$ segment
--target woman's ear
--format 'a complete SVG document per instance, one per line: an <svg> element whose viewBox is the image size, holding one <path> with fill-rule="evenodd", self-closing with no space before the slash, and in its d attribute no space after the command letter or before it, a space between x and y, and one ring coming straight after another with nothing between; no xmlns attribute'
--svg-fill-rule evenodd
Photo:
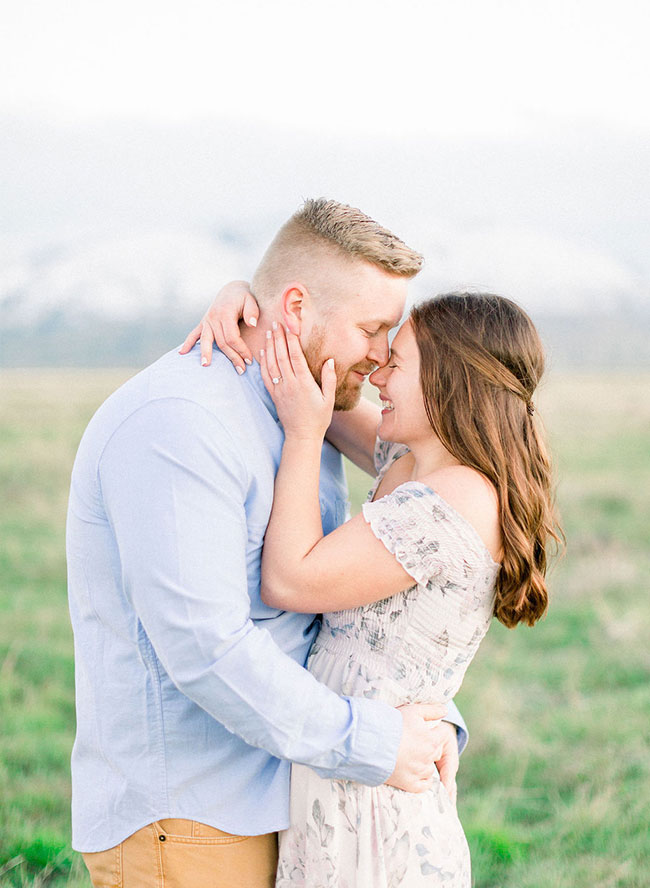
<svg viewBox="0 0 650 888"><path fill-rule="evenodd" d="M308 297L308 292L304 286L297 282L292 282L283 292L280 305L281 310L282 322L291 333L300 336L302 326L303 310L305 306L305 302Z"/></svg>

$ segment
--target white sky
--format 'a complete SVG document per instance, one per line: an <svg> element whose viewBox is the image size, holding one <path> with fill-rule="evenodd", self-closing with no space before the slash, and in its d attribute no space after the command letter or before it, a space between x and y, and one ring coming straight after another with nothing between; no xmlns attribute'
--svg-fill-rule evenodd
<svg viewBox="0 0 650 888"><path fill-rule="evenodd" d="M60 115L69 119L131 115L170 121L231 115L297 127L356 133L503 133L513 135L550 117L556 121L589 120L650 133L649 7L647 0L389 0L185 0L181 3L150 0L3 0L0 22L0 111Z"/></svg>

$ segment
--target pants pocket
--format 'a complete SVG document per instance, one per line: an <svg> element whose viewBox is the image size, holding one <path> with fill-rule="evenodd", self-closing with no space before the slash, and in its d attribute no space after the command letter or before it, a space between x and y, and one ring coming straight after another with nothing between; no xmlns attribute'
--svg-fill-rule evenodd
<svg viewBox="0 0 650 888"><path fill-rule="evenodd" d="M249 837L233 835L197 822L163 820L152 825L158 831L159 860L164 888L239 888L274 888L277 864L277 833Z"/></svg>
<svg viewBox="0 0 650 888"><path fill-rule="evenodd" d="M159 834L159 841L166 842L201 845L222 844L229 844L247 841L250 837L231 834L197 821L170 818L155 822L152 826Z"/></svg>

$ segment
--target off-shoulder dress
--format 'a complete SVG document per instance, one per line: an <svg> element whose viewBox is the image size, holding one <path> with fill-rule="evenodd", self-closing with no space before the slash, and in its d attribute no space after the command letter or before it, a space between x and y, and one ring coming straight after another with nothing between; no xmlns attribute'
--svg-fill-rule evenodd
<svg viewBox="0 0 650 888"><path fill-rule="evenodd" d="M495 584L498 568L475 529L431 488L414 480L400 485L391 493L373 502L374 494L388 467L408 450L404 446L378 441L374 456L379 474L362 511L373 532L413 578L413 585L405 591L372 604L324 615L322 628L312 648L307 668L321 681L341 695L379 698L395 706L406 703L447 701L457 693L466 670L488 628L493 614ZM469 888L471 882L469 853L461 823L441 782L423 794L410 794L386 785L370 787L349 781L322 779L309 768L293 764L291 788L291 827L281 834L276 888L431 888Z"/></svg>

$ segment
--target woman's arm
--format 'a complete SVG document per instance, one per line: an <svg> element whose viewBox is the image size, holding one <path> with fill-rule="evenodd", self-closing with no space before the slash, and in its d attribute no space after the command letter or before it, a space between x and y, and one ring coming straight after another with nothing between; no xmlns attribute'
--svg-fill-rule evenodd
<svg viewBox="0 0 650 888"><path fill-rule="evenodd" d="M413 585L414 580L376 537L362 516L358 516L327 536L323 536L319 499L319 472L323 436L329 422L334 401L335 373L327 361L323 368L323 392L315 383L304 359L298 338L278 327L269 339L262 366L263 379L274 400L285 431L285 440L280 467L276 477L273 507L265 538L262 563L262 598L270 606L302 612L315 612L339 610L383 599Z"/></svg>
<svg viewBox="0 0 650 888"><path fill-rule="evenodd" d="M179 352L186 355L200 339L201 362L204 367L210 365L212 357L213 343L230 359L240 375L244 373L247 365L252 365L253 356L240 334L239 325L241 319L248 327L256 327L259 319L259 305L250 291L250 285L245 281L233 281L223 286L197 326L188 334Z"/></svg>

